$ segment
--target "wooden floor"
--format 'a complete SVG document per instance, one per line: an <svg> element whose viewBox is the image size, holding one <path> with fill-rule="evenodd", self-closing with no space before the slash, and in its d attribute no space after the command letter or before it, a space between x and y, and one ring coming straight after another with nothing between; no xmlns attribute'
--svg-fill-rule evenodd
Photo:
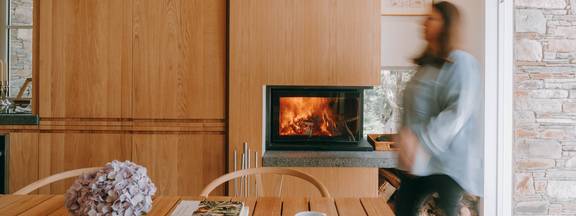
<svg viewBox="0 0 576 216"><path fill-rule="evenodd" d="M311 210L323 212L330 216L394 216L393 212L382 198L338 198L334 199L328 198L243 198L217 197L211 197L210 200L235 200L242 201L250 208L250 215L255 216L292 216L298 212ZM64 205L64 195L7 195L5 196L0 196L0 209L1 215L69 215ZM200 200L196 197L160 196L154 199L152 211L146 215L157 216L171 215L170 214L180 200Z"/></svg>

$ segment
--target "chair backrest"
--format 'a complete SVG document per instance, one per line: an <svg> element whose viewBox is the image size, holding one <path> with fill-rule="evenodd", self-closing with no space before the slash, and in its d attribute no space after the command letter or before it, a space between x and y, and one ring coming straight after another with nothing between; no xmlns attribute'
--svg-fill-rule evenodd
<svg viewBox="0 0 576 216"><path fill-rule="evenodd" d="M318 180L314 177L310 175L303 172L292 169L282 168L265 167L263 168L253 168L232 172L222 176L216 179L209 184L202 190L201 195L203 197L208 197L209 193L211 192L220 185L234 179L239 178L246 176L266 174L272 174L286 176L291 176L299 178L307 181L314 185L320 192L322 196L330 198L331 196L327 188Z"/></svg>
<svg viewBox="0 0 576 216"><path fill-rule="evenodd" d="M93 167L91 168L85 168L72 170L59 173L47 177L34 182L28 185L13 193L15 195L23 195L28 194L33 191L39 188L50 184L61 180L73 177L79 176L85 173L88 173L96 171L102 168L100 167Z"/></svg>

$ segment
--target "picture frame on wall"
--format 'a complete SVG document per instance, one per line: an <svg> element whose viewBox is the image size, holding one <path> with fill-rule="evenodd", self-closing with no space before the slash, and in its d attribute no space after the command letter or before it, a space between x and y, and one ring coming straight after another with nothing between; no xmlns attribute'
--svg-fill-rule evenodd
<svg viewBox="0 0 576 216"><path fill-rule="evenodd" d="M432 4L434 0L381 0L381 16L421 16L427 15Z"/></svg>

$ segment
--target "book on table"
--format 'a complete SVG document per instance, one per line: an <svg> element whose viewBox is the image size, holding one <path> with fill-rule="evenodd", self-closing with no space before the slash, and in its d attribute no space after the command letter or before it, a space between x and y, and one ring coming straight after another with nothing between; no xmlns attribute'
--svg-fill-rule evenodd
<svg viewBox="0 0 576 216"><path fill-rule="evenodd" d="M206 200L202 201L186 200L181 200L178 204L174 210L171 215L174 216L248 216L249 211L247 206L244 205L244 203L237 201L210 201Z"/></svg>

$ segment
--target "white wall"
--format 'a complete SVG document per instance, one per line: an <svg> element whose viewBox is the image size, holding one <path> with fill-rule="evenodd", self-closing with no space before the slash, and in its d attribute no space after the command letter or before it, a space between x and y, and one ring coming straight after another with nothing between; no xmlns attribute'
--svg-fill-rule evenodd
<svg viewBox="0 0 576 216"><path fill-rule="evenodd" d="M382 51L381 60L382 66L412 66L411 59L421 52L425 43L422 39L422 35L421 24L424 18L423 16L381 16L382 36ZM476 57L482 65L484 61L484 1L478 0L449 0L460 8L463 17L462 34L463 32L462 43L462 49L466 50Z"/></svg>
<svg viewBox="0 0 576 216"><path fill-rule="evenodd" d="M382 39L381 43L382 47L381 62L382 66L408 66L412 65L411 59L415 57L423 48L425 44L421 36L421 21L424 17L400 16L381 16L381 27L382 31L381 35Z"/></svg>

